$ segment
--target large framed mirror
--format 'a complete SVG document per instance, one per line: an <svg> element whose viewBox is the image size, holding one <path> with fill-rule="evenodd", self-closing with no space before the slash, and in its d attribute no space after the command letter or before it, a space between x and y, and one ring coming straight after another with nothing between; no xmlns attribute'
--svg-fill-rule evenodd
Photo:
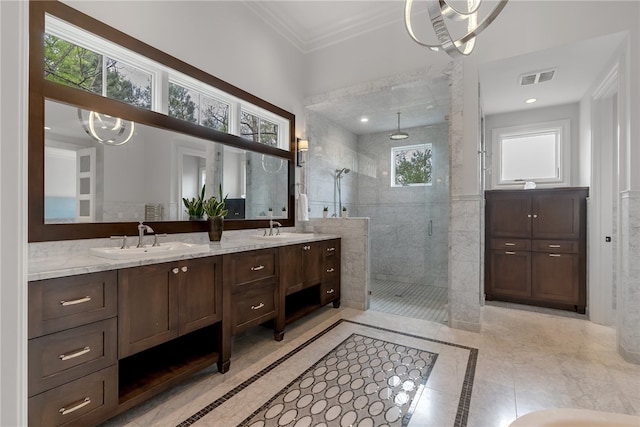
<svg viewBox="0 0 640 427"><path fill-rule="evenodd" d="M207 197L222 192L227 198L228 214L225 220L225 230L266 227L270 218L276 218L284 226L294 226L295 119L294 115L136 40L61 3L48 1L30 3L29 202L29 242L105 237L135 233L138 221L152 222L155 232L168 233L206 231L206 222L188 217L183 201L199 196L204 187ZM88 57L94 69L102 68L102 75L76 78ZM69 60L77 51L79 59Z"/></svg>

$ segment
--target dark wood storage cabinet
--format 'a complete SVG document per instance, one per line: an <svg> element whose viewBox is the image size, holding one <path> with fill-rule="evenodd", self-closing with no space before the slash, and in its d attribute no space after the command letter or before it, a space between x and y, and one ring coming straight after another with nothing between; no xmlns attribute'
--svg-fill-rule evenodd
<svg viewBox="0 0 640 427"><path fill-rule="evenodd" d="M487 300L500 300L572 310L584 313L586 304L586 200L588 188L562 188L557 189L523 190L498 190L486 192L486 245L485 292Z"/></svg>

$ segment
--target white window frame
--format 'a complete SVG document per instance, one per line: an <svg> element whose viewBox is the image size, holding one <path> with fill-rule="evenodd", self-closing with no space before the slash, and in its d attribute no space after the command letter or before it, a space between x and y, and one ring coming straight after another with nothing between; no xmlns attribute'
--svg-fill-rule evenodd
<svg viewBox="0 0 640 427"><path fill-rule="evenodd" d="M557 170L556 177L552 178L531 180L538 185L546 187L559 187L570 186L571 166L571 148L570 119L545 122L499 128L492 129L492 154L491 158L492 162L491 170L492 182L492 188L522 188L525 182L530 180L526 178L515 180L502 180L502 141L506 138L511 138L521 136L528 136L541 133L554 133L556 136L556 164Z"/></svg>
<svg viewBox="0 0 640 427"><path fill-rule="evenodd" d="M405 188L427 186L432 186L433 179L426 183L414 183L406 185L400 185L396 184L396 174L395 153L398 151L410 150L414 149L421 150L431 150L431 165L432 169L431 178L433 178L433 150L432 143L420 143L422 144L417 144L405 146L397 146L391 148L391 181L390 183L392 188Z"/></svg>

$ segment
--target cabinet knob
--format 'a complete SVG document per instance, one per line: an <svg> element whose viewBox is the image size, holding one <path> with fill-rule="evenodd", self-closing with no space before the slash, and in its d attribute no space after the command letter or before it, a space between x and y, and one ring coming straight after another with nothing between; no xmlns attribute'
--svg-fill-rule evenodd
<svg viewBox="0 0 640 427"><path fill-rule="evenodd" d="M187 266L183 266L182 268L181 266L181 270L182 272L186 272L188 271L188 267Z"/></svg>
<svg viewBox="0 0 640 427"><path fill-rule="evenodd" d="M528 214L527 217L530 218L533 216L530 214Z"/></svg>
<svg viewBox="0 0 640 427"><path fill-rule="evenodd" d="M335 292L333 288L331 289L326 291L327 294L331 294Z"/></svg>
<svg viewBox="0 0 640 427"><path fill-rule="evenodd" d="M533 218L537 218L538 216L539 215L535 214L534 213Z"/></svg>
<svg viewBox="0 0 640 427"><path fill-rule="evenodd" d="M310 246L309 245L305 245L304 247L303 245L303 250L310 250Z"/></svg>
<svg viewBox="0 0 640 427"><path fill-rule="evenodd" d="M252 267L251 268L252 271L257 271L261 270L265 268L264 265L261 265Z"/></svg>
<svg viewBox="0 0 640 427"><path fill-rule="evenodd" d="M329 247L331 248L327 248L327 252L331 252L335 251L335 247Z"/></svg>
<svg viewBox="0 0 640 427"><path fill-rule="evenodd" d="M335 269L333 268L328 269L326 271L327 273L331 273L335 271Z"/></svg>
<svg viewBox="0 0 640 427"><path fill-rule="evenodd" d="M90 347L86 346L84 348L77 350L70 354L61 354L59 355L59 359L63 361L69 360L80 356L85 354L91 351Z"/></svg>
<svg viewBox="0 0 640 427"><path fill-rule="evenodd" d="M174 274L178 274L179 273L179 269L176 267L177 268L173 268L172 271Z"/></svg>
<svg viewBox="0 0 640 427"><path fill-rule="evenodd" d="M264 307L264 303L261 302L261 303L256 306L252 305L251 308L252 310L256 310L260 309Z"/></svg>
<svg viewBox="0 0 640 427"><path fill-rule="evenodd" d="M85 398L70 408L66 409L68 408L63 407L59 409L59 413L63 415L66 415L76 411L80 409L85 406L90 405L91 401L90 397L85 397Z"/></svg>

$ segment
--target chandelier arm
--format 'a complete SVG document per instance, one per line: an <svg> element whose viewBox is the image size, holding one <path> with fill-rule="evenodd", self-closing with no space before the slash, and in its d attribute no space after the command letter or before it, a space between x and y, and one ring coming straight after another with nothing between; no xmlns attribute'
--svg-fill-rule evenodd
<svg viewBox="0 0 640 427"><path fill-rule="evenodd" d="M506 5L508 0L501 0L494 8L490 14L477 25L474 29L458 39L454 41L446 26L440 7L441 0L427 0L427 9L431 18L432 24L437 37L440 42L443 49L451 56L455 58L461 56L467 56L472 52L475 45L475 39L498 15Z"/></svg>
<svg viewBox="0 0 640 427"><path fill-rule="evenodd" d="M482 2L481 0L475 0L476 2L475 6L472 9L465 11L460 10L449 4L449 0L439 0L442 13L446 18L451 19L456 21L460 21L466 19L471 16L477 13L479 9Z"/></svg>
<svg viewBox="0 0 640 427"><path fill-rule="evenodd" d="M405 5L405 28L410 36L416 43L420 45L428 48L434 51L438 51L442 49L440 45L436 45L425 43L418 39L413 30L411 15L412 8L413 4L413 0L406 0Z"/></svg>
<svg viewBox="0 0 640 427"><path fill-rule="evenodd" d="M487 27L492 23L504 8L509 0L500 0L488 16L487 16L472 30L457 40L453 40L443 19L456 12L460 15L470 15L465 19L469 19L477 10L480 6L481 1L478 2L471 12L462 13L450 6L447 0L427 0L427 7L433 28L440 43L439 45L429 44L418 39L413 29L411 15L414 0L406 0L405 5L405 27L411 38L418 44L435 51L444 50L452 57L455 58L468 55L472 52L475 45L475 38Z"/></svg>

